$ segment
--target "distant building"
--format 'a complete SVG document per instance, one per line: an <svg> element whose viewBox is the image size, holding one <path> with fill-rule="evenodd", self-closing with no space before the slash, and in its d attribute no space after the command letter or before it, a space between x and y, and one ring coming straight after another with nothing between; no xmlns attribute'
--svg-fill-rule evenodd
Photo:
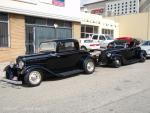
<svg viewBox="0 0 150 113"><path fill-rule="evenodd" d="M120 0L118 1L110 2L106 3L105 12L106 16L112 16L119 15L123 15L135 13L139 13L139 0Z"/></svg>
<svg viewBox="0 0 150 113"><path fill-rule="evenodd" d="M141 12L145 12L149 10L150 8L150 0L101 0L101 1L85 4L81 7L81 11L84 12L90 13L92 14L96 14L104 16L114 16L125 15L137 13Z"/></svg>
<svg viewBox="0 0 150 113"><path fill-rule="evenodd" d="M106 19L105 20L102 16L88 13L81 13L81 38L86 38L90 33L90 35L95 34L102 34L111 36L115 38L115 37L119 37L119 24L112 20Z"/></svg>

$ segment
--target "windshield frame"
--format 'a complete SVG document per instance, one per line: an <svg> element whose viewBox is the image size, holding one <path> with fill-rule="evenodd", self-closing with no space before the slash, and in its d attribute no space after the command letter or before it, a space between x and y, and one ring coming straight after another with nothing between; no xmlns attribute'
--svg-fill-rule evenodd
<svg viewBox="0 0 150 113"><path fill-rule="evenodd" d="M56 52L57 50L57 42L53 41L49 41L45 42L41 42L39 46L39 52ZM49 47L43 49L41 48L42 44L48 44L47 47L49 44ZM50 48L51 45L52 48ZM53 44L53 45L52 46L52 44Z"/></svg>

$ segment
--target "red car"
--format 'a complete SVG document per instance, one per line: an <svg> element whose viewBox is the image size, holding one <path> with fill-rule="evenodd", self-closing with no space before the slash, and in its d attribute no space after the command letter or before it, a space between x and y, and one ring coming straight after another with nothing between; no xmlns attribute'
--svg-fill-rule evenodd
<svg viewBox="0 0 150 113"><path fill-rule="evenodd" d="M117 38L112 42L108 44L107 48L120 48L126 46L134 46L132 45L136 46L140 44L140 41L134 38L130 37L121 37Z"/></svg>
<svg viewBox="0 0 150 113"><path fill-rule="evenodd" d="M118 37L120 38L116 38L116 40L124 40L128 42L129 45L131 42L135 42L137 46L138 45L140 44L140 41L134 38L130 37Z"/></svg>

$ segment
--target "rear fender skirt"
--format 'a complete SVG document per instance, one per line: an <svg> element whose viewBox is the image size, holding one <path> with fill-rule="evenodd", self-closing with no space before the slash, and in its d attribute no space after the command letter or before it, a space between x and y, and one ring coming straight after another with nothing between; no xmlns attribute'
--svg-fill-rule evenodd
<svg viewBox="0 0 150 113"><path fill-rule="evenodd" d="M29 66L23 69L21 72L22 75L29 73L31 70L36 69L42 70L43 72L47 72L53 76L56 76L56 74L50 70L44 67L37 65L31 65L33 66Z"/></svg>

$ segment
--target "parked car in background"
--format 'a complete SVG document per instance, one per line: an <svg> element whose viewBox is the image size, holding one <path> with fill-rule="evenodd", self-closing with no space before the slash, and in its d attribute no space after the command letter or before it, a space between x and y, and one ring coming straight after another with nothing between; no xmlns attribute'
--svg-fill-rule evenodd
<svg viewBox="0 0 150 113"><path fill-rule="evenodd" d="M127 37L121 37L114 39L117 40L121 40L129 42L127 43L133 42L137 45L141 44L140 43L140 40L136 39L137 38Z"/></svg>
<svg viewBox="0 0 150 113"><path fill-rule="evenodd" d="M129 42L128 44L128 41L124 40L115 40L111 42L110 42L107 47L108 48L125 48L123 47L128 46Z"/></svg>
<svg viewBox="0 0 150 113"><path fill-rule="evenodd" d="M31 55L19 56L16 60L16 64L13 64L9 65L5 68L6 74L6 78L10 80L13 80L14 76L18 81L22 81L25 84L29 86L37 86L41 83L47 72L49 76L61 77L65 77L70 76L73 74L82 73L80 72L85 72L86 74L90 74L94 72L95 68L95 64L93 59L90 54L90 53L87 52L79 49L79 44L77 40L73 39L68 39L64 40L55 40L43 42L40 45L40 53Z"/></svg>
<svg viewBox="0 0 150 113"><path fill-rule="evenodd" d="M146 58L146 55L144 50L140 50L142 49L134 43L137 43L133 41L129 43L126 42L128 41L116 40L115 41L111 43L111 47L110 47L107 49L101 52L100 56L99 57L98 61L100 65L109 65L113 66L117 68L123 65L129 64L137 62L144 62Z"/></svg>
<svg viewBox="0 0 150 113"><path fill-rule="evenodd" d="M81 39L80 40L80 46L81 50L91 51L92 50L100 50L100 44L98 42L94 42L92 39L88 38L89 39L83 38Z"/></svg>
<svg viewBox="0 0 150 113"><path fill-rule="evenodd" d="M146 56L149 57L150 57L150 41L145 41L141 44L140 45L141 49L146 51Z"/></svg>
<svg viewBox="0 0 150 113"><path fill-rule="evenodd" d="M140 41L134 38L128 37L119 37L121 38L117 38L113 41L108 44L107 48L124 48L124 46L130 46L130 43L134 42L134 46L138 46L140 43Z"/></svg>
<svg viewBox="0 0 150 113"><path fill-rule="evenodd" d="M110 36L103 35L99 34L95 34L93 35L92 36L92 40L95 42L99 42L101 48L107 48L108 44L113 41L113 38Z"/></svg>

